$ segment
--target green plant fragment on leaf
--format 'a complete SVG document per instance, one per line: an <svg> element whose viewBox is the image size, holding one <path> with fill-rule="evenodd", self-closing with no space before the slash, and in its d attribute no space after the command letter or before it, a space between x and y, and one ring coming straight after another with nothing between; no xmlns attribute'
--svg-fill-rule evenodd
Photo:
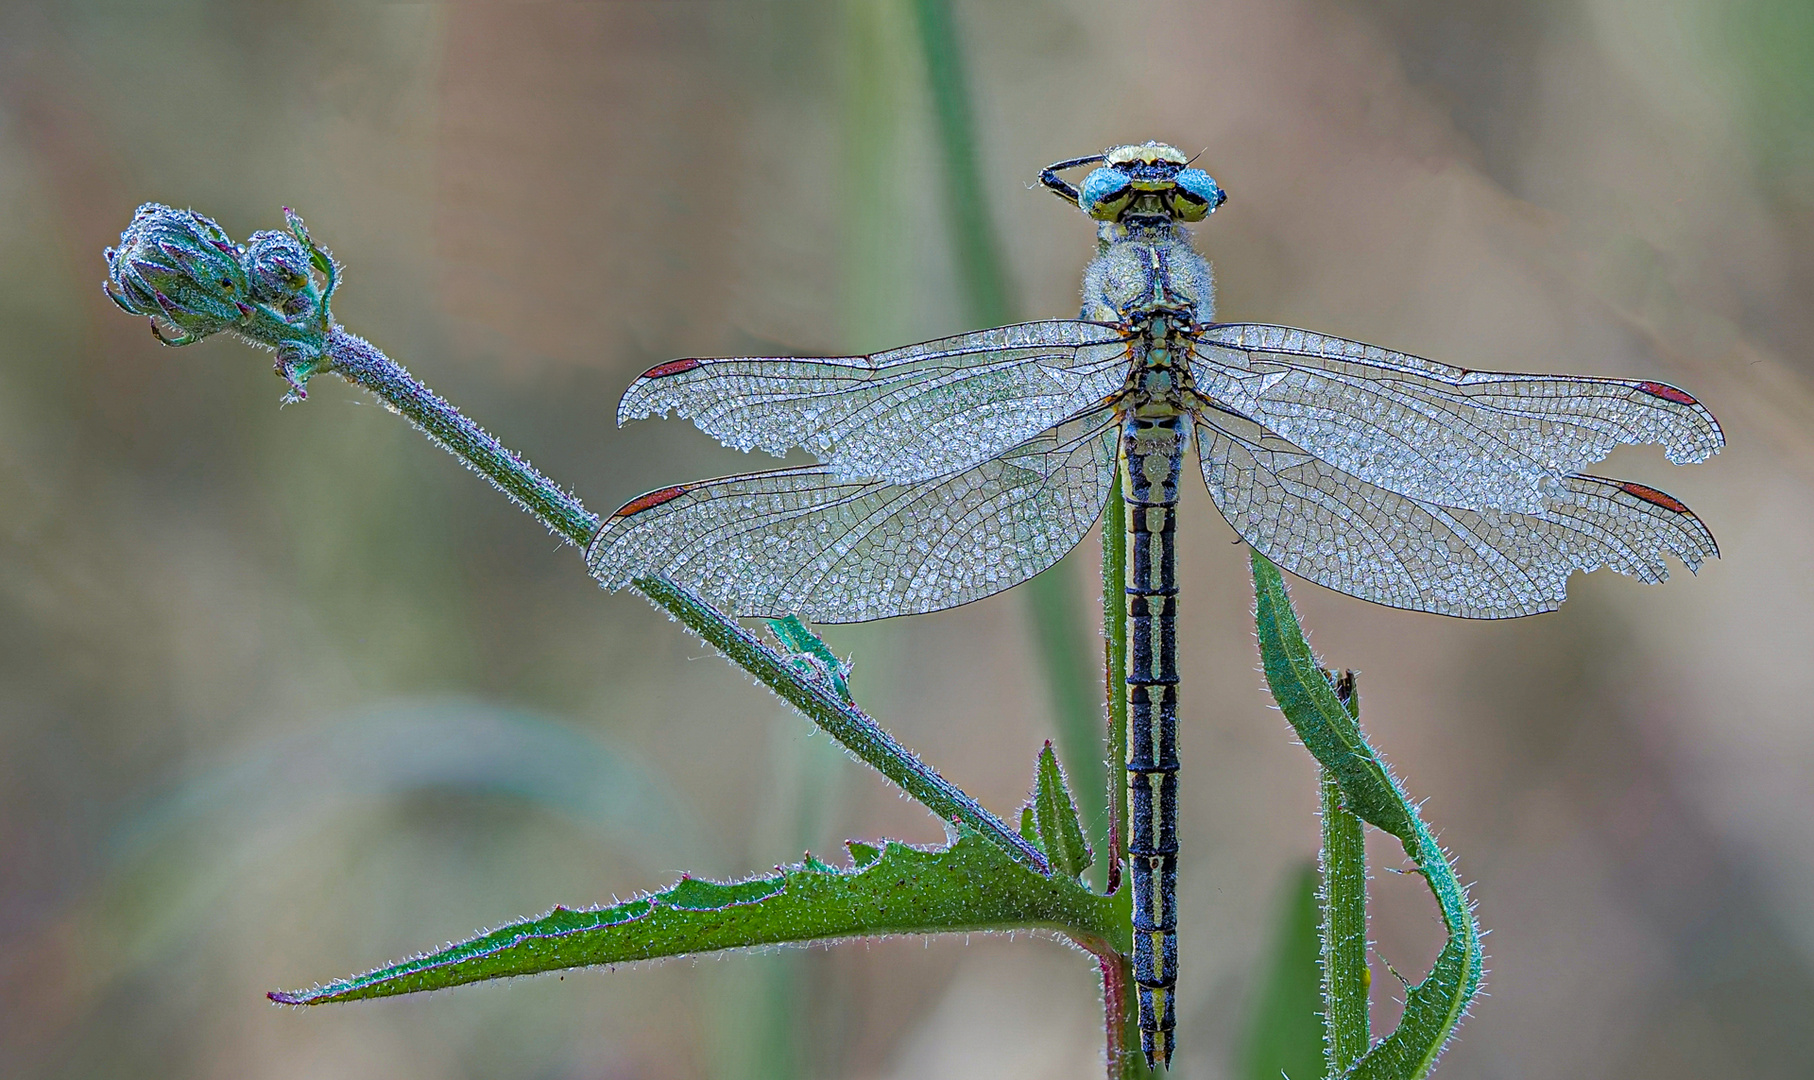
<svg viewBox="0 0 1814 1080"><path fill-rule="evenodd" d="M527 974L775 944L908 933L926 934L1042 928L1060 932L1086 945L1130 949L1126 898L1101 897L1065 878L1041 876L977 833L965 827L951 846L928 851L889 841L880 849L852 843L859 866L840 871L816 862L781 869L775 875L729 884L685 878L668 890L612 907L583 911L558 907L546 915L486 933L447 948L308 991L271 993L271 1000L286 1004L319 1004L392 996Z"/></svg>
<svg viewBox="0 0 1814 1080"><path fill-rule="evenodd" d="M850 670L850 664L837 657L825 642L804 625L797 616L789 615L782 618L766 620L768 626L789 655L789 662L810 679L827 685L839 698L848 703L854 701L847 680Z"/></svg>
<svg viewBox="0 0 1814 1080"><path fill-rule="evenodd" d="M661 905L681 910L720 911L740 905L754 903L777 894L785 888L785 883L777 879L755 879L738 883L725 884L684 877L658 897ZM804 865L803 870L814 872L816 868Z"/></svg>
<svg viewBox="0 0 1814 1080"><path fill-rule="evenodd" d="M852 859L853 869L863 869L880 857L882 849L877 846L854 840L846 840L846 847Z"/></svg>

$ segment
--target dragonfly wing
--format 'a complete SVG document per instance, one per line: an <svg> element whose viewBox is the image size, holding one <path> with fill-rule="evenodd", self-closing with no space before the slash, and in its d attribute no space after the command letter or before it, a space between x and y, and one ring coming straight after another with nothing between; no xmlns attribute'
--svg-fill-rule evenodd
<svg viewBox="0 0 1814 1080"><path fill-rule="evenodd" d="M1570 574L1606 566L1651 584L1667 579L1664 554L1672 554L1692 570L1718 553L1712 535L1687 507L1663 493L1639 484L1577 474L1561 477L1547 505L1535 513L1447 506L1400 494L1361 479L1243 417L1206 412L1198 416L1198 450L1207 487L1224 517L1246 541L1283 567L1318 584L1383 605L1469 618L1506 618L1553 610L1563 601Z"/></svg>
<svg viewBox="0 0 1814 1080"><path fill-rule="evenodd" d="M653 492L627 504L602 527L587 551L592 573L608 587L617 588L639 574L661 572L685 583L739 616L795 615L820 623L854 622L946 609L999 592L1046 569L1076 545L1102 510L1115 468L1118 427L1114 407L1104 407L1060 424L994 458L946 476L909 484L844 479L829 465L737 475Z"/></svg>
<svg viewBox="0 0 1814 1080"><path fill-rule="evenodd" d="M866 356L819 359L764 357L677 360L652 369L630 385L619 407L618 422L674 411L728 445L745 450L760 448L776 454L800 446L833 468L836 476L909 483L955 472L995 456L1121 389L1134 348L1125 332L1098 324L1067 319L999 327Z"/></svg>
<svg viewBox="0 0 1814 1080"><path fill-rule="evenodd" d="M1542 514L1551 501L1565 496L1566 478L1603 457L1617 444L1662 444L1670 460L1679 464L1704 460L1723 446L1723 433L1711 413L1687 393L1661 382L1469 371L1343 339L1260 323L1213 326L1196 336L1191 371L1198 390L1360 480L1428 503L1461 508Z"/></svg>

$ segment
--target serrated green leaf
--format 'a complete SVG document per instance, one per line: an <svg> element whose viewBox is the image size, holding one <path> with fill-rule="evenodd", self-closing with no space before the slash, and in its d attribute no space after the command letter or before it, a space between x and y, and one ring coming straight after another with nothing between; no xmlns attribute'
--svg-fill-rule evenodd
<svg viewBox="0 0 1814 1080"><path fill-rule="evenodd" d="M1055 871L1073 879L1081 875L1093 862L1093 856L1082 832L1074 803L1051 743L1047 741L1037 759L1035 789L1032 809L1042 849L1051 861Z"/></svg>
<svg viewBox="0 0 1814 1080"><path fill-rule="evenodd" d="M1361 1058L1346 1076L1371 1080L1417 1080L1429 1074L1479 988L1484 964L1478 930L1466 895L1446 857L1400 785L1361 734L1353 711L1342 701L1304 639L1278 569L1256 550L1250 554L1257 597L1256 619L1265 674L1277 703L1303 742L1339 785L1346 810L1397 837L1433 893L1449 936L1425 980L1408 990L1400 1026Z"/></svg>
<svg viewBox="0 0 1814 1080"><path fill-rule="evenodd" d="M850 871L802 864L763 878L728 884L686 878L665 892L588 912L557 908L541 918L514 924L438 951L309 991L272 993L272 1000L287 1004L315 1004L377 998L534 973L764 945L880 935L1046 928L1125 951L1131 947L1125 898L1101 897L1065 878L1040 876L973 831L965 829L951 847L927 851L889 841L874 861Z"/></svg>

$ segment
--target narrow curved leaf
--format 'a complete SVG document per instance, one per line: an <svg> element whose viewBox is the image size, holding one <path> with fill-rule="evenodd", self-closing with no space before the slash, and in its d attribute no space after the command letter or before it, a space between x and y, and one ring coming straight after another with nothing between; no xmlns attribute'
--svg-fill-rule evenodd
<svg viewBox="0 0 1814 1080"><path fill-rule="evenodd" d="M1000 235L983 179L971 85L960 28L949 0L915 0L912 6L932 107L933 133L943 160L946 197L940 205L961 280L968 321L976 326L1000 326L1019 319ZM1076 586L1061 564L1031 579L1018 589L1027 608L1029 628L1045 681L1060 746L1076 791L1081 820L1088 832L1105 841L1108 834L1109 769L1103 758L1103 718L1090 674L1091 666L1084 639L1077 631L1083 607ZM1106 867L1095 884L1107 884Z"/></svg>
<svg viewBox="0 0 1814 1080"><path fill-rule="evenodd" d="M1099 897L1071 881L1036 874L976 832L964 828L950 847L928 851L889 841L873 861L861 862L873 848L851 845L859 865L837 870L813 859L765 877L727 884L684 878L668 890L610 907L581 911L558 907L541 918L513 924L441 950L308 991L271 993L272 1000L286 1004L316 1004L384 997L534 973L784 943L908 933L922 934L1043 928L1124 951L1131 947L1125 898Z"/></svg>
<svg viewBox="0 0 1814 1080"><path fill-rule="evenodd" d="M1481 985L1483 956L1471 905L1450 864L1395 777L1381 763L1305 641L1278 569L1259 552L1251 553L1257 600L1256 618L1264 670L1275 699L1304 744L1339 784L1346 810L1398 838L1435 897L1449 936L1425 980L1408 990L1401 1022L1393 1034L1370 1048L1346 1077L1415 1080L1428 1075Z"/></svg>

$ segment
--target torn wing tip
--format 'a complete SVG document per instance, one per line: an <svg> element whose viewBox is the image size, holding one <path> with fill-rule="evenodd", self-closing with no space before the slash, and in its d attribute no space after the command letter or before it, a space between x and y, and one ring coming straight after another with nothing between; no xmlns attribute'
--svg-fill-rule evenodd
<svg viewBox="0 0 1814 1080"><path fill-rule="evenodd" d="M628 422L652 417L666 419L671 412L683 416L687 415L678 402L671 401L664 403L652 400L653 395L643 392L642 384L632 384L620 402L616 416L618 426L622 427Z"/></svg>

